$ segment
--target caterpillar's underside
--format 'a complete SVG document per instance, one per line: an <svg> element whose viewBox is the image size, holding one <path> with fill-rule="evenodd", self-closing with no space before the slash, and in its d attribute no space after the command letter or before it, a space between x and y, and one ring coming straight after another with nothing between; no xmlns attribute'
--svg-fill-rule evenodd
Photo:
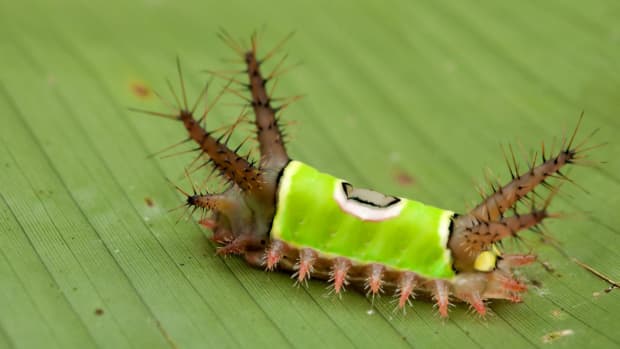
<svg viewBox="0 0 620 349"><path fill-rule="evenodd" d="M367 259L368 253L356 250L347 256L335 254L326 247L322 250L310 245L301 245L295 238L285 239L275 238L271 231L275 215L283 213L278 191L282 174L290 163L285 147L278 112L284 106L274 107L266 88L277 72L265 77L261 71L262 63L273 55L273 50L260 61L257 57L257 39L252 36L251 47L247 52L227 34L223 32L222 39L236 51L245 63L247 83L241 82L250 92L249 103L255 115L256 137L259 143L260 159L257 164L227 146L227 137L217 137L205 127L208 109L201 116L195 117L195 106L189 109L183 85L183 102L172 114L152 113L183 122L191 140L198 144L199 157L210 163L231 185L224 193L187 193L186 204L193 209L202 209L211 215L200 220L203 226L213 230L212 240L219 245L218 253L223 255L234 254L242 255L250 265L271 270L279 269L292 272L297 282L303 282L311 278L326 280L333 284L334 293L341 293L346 285L351 285L373 296L386 292L394 293L399 298L398 307L403 308L416 293L424 293L432 296L442 317L447 317L450 299L467 302L481 315L486 314L485 301L491 299L505 299L518 302L527 286L513 275L513 269L534 262L536 257L530 254L503 254L497 248L504 238L517 237L520 231L537 227L544 219L550 217L547 207L557 189L546 182L550 179L568 180L560 171L564 166L578 161L584 148L574 144L575 133L563 143L560 150L547 158L543 147L542 162L537 165L532 164L526 172L519 173L516 163L509 164L512 180L503 186L493 186L493 193L484 197L480 204L465 214L449 216L449 237L442 247L447 251L453 274L438 276L396 266L389 249L377 253L373 260ZM551 189L547 200L540 205L536 204L534 189L542 185ZM517 212L516 204L525 200L532 204L528 212ZM362 224L375 224L360 218ZM409 244L416 244L415 236ZM345 229L345 234L356 234ZM426 229L424 225L415 229Z"/></svg>

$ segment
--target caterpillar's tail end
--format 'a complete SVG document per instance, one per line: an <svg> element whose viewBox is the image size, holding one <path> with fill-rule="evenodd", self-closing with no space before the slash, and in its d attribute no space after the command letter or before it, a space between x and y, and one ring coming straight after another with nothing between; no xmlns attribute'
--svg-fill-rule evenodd
<svg viewBox="0 0 620 349"><path fill-rule="evenodd" d="M255 216L246 201L244 191L234 186L221 193L200 192L192 182L192 191L188 192L175 185L177 189L185 198L185 204L179 207L186 207L185 211L181 217L182 218L189 212L190 217L197 211L202 215L198 223L205 228L212 230L213 234L210 240L219 245L217 251L218 255L243 254L249 251L264 248L267 242L267 236L254 228L256 221ZM190 179L187 170L185 175Z"/></svg>
<svg viewBox="0 0 620 349"><path fill-rule="evenodd" d="M561 171L566 165L586 163L587 152L599 146L586 146L587 141L594 135L596 131L591 134L578 144L574 143L582 120L582 114L576 127L569 138L565 138L559 151L554 152L552 148L548 155L543 142L540 162L536 165L538 160L536 153L530 163L527 171L521 173L511 146L510 155L505 157L512 180L503 186L488 181L492 190L491 194L484 195L481 203L464 215L457 216L454 220L453 230L449 243L455 262L455 268L460 271L471 271L476 270L476 261L481 253L490 249L495 244L508 237L519 237L519 232L526 229L539 230L539 225L546 218L559 216L546 211L549 205L563 182L575 183ZM540 205L536 199L542 197L538 189L544 187L550 192ZM519 212L518 207L519 202L530 208L527 212ZM551 180L561 181L552 185Z"/></svg>
<svg viewBox="0 0 620 349"><path fill-rule="evenodd" d="M225 92L230 90L227 85L210 101L205 102L211 81L206 83L194 102L190 105L180 62L177 58L178 79L180 88L175 89L170 81L168 82L172 103L155 93L169 108L171 113L163 113L139 110L137 111L183 122L187 135L186 139L165 149L165 151L189 142L197 144L194 148L169 155L193 152L197 153L186 172L187 178L192 173L204 167L212 167L212 174L219 175L226 183L230 189L220 194L197 193L195 188L193 194L183 193L187 200L187 211L193 212L201 208L203 212L209 211L214 213L212 218L201 220L204 226L213 230L214 234L212 240L223 245L217 252L221 254L241 253L264 246L275 210L275 190L279 171L259 166L247 155L241 155L240 150L247 139L233 149L228 144L234 131L245 119L246 107L231 126L215 130L207 128L207 117ZM210 174L203 183L207 183L211 176ZM203 106L203 111L198 112L199 106Z"/></svg>
<svg viewBox="0 0 620 349"><path fill-rule="evenodd" d="M457 274L452 284L452 288L455 298L459 299L469 304L472 310L482 317L488 315L489 311L486 307L485 300L496 299L501 299L519 303L522 299L522 294L527 291L527 285L518 279L513 272L514 269L532 263L536 260L536 256L528 254L503 254L494 264L490 270L481 270L461 272Z"/></svg>

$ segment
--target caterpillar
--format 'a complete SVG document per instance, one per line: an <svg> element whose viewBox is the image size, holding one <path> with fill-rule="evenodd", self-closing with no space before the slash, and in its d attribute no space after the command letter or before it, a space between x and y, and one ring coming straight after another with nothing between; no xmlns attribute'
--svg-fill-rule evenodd
<svg viewBox="0 0 620 349"><path fill-rule="evenodd" d="M291 273L298 284L313 278L327 281L335 294L341 295L347 286L352 286L373 297L390 292L397 298L397 307L403 309L418 294L431 296L442 318L448 317L450 301L465 302L483 317L488 311L486 302L496 299L520 302L528 284L514 275L514 269L536 262L535 254L511 254L503 251L502 242L508 239L519 239L523 230L538 230L544 219L557 216L546 209L560 186L550 184L550 180L573 182L560 170L569 165L581 162L586 151L585 142L575 143L582 116L570 137L565 137L559 151L549 153L543 146L540 162L535 155L526 172L520 172L511 147L509 155L504 154L512 179L504 185L491 184L492 194L483 194L482 201L468 212L459 213L425 204L415 200L382 194L372 190L359 188L346 181L322 172L307 164L288 157L280 114L289 101L276 107L267 87L279 73L283 59L271 74L265 75L261 69L288 38L284 39L262 58L258 59L256 34L252 36L250 48L246 49L223 30L219 37L238 54L244 65L245 80L228 77L229 82L214 102L226 91L232 91L244 99L253 113L260 158L256 161L227 146L232 129L219 135L206 127L210 105L199 118L195 116L197 104L189 108L179 59L177 63L182 98L169 86L176 101L172 113L137 110L181 122L189 136L180 143L192 142L196 144L198 168L209 165L229 184L223 192L213 193L195 189L189 193L177 187L185 197L184 207L192 213L202 211L201 225L212 230L211 240L218 245L217 253L221 255L242 255L249 265L270 271L279 270ZM549 189L548 196L540 203L536 201L539 186ZM249 96L228 88L234 82L249 91ZM516 207L520 203L530 207L526 212ZM197 100L206 95L208 83Z"/></svg>

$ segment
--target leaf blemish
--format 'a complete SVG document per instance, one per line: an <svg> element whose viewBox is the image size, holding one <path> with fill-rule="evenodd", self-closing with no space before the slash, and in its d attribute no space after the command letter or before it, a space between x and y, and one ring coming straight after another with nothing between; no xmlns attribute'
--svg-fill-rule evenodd
<svg viewBox="0 0 620 349"><path fill-rule="evenodd" d="M132 81L130 84L130 89L133 94L137 97L141 99L146 99L150 97L151 97L152 93L150 88L144 83L139 81Z"/></svg>
<svg viewBox="0 0 620 349"><path fill-rule="evenodd" d="M550 343L559 339L563 337L573 335L574 331L570 329L564 329L566 330L561 330L548 333L542 337L542 342L545 343Z"/></svg>
<svg viewBox="0 0 620 349"><path fill-rule="evenodd" d="M399 185L404 186L411 186L416 184L416 179L409 173L405 170L401 168L395 168L393 171L393 177Z"/></svg>
<svg viewBox="0 0 620 349"><path fill-rule="evenodd" d="M144 200L148 207L152 207L154 206L154 202L152 198L148 197L147 196Z"/></svg>

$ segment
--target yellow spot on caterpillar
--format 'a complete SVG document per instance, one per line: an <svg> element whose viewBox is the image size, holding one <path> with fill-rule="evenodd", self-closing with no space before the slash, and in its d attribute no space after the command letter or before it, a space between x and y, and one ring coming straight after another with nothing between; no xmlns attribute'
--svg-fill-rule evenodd
<svg viewBox="0 0 620 349"><path fill-rule="evenodd" d="M474 263L474 268L478 271L487 272L493 270L495 267L497 256L494 251L484 251L479 254Z"/></svg>

